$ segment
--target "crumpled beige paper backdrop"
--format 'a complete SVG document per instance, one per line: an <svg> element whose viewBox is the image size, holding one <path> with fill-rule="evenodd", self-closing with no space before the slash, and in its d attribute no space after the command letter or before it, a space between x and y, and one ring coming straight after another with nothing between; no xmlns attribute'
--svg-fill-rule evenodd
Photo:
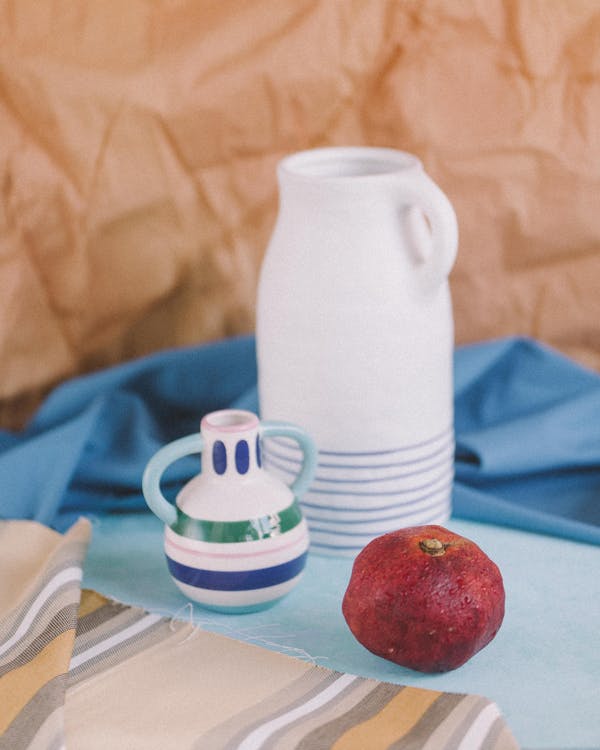
<svg viewBox="0 0 600 750"><path fill-rule="evenodd" d="M456 207L461 233L459 260L451 277L458 343L512 334L533 335L592 366L600 367L600 10L597 0L230 0L86 0L0 2L0 423L19 426L51 386L70 376L167 347L252 331L257 275L277 210L276 162L290 151L330 144L388 145L416 153Z"/></svg>

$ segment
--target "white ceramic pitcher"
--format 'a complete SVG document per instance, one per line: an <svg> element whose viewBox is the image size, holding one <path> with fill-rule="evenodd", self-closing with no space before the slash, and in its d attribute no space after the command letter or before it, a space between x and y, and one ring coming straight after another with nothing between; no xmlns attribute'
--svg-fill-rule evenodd
<svg viewBox="0 0 600 750"><path fill-rule="evenodd" d="M257 300L257 347L261 417L287 420L306 428L319 448L318 472L301 504L311 532L312 547L316 552L354 555L375 536L403 526L446 522L450 514L454 448L452 355L453 351L453 319L447 279L457 252L457 222L451 204L413 155L390 149L353 147L316 149L288 156L279 165L280 206L276 225L263 262ZM299 450L280 438L265 444L265 464L288 480L300 466Z"/></svg>

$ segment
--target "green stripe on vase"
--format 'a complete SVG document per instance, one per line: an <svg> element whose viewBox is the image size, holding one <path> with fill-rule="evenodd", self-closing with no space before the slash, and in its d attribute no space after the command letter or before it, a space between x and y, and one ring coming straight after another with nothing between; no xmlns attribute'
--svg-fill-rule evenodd
<svg viewBox="0 0 600 750"><path fill-rule="evenodd" d="M182 536L200 541L215 543L235 543L255 541L280 535L295 528L302 520L302 514L298 504L295 499L292 504L283 510L257 518L235 521L212 521L193 518L177 507L177 520L169 527L176 533Z"/></svg>

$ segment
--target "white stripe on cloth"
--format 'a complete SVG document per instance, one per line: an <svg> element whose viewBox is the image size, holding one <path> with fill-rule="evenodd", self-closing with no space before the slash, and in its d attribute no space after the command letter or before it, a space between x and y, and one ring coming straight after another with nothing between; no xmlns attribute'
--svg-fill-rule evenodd
<svg viewBox="0 0 600 750"><path fill-rule="evenodd" d="M50 598L59 588L67 583L77 582L81 582L82 576L82 571L80 567L70 567L61 571L48 582L40 592L33 602L30 607L13 636L3 643L0 647L0 656L7 651L26 634L40 610Z"/></svg>
<svg viewBox="0 0 600 750"><path fill-rule="evenodd" d="M493 702L483 708L465 734L457 750L478 750L487 736L493 724L500 715L499 709Z"/></svg>
<svg viewBox="0 0 600 750"><path fill-rule="evenodd" d="M70 670L74 669L98 655L148 629L157 622L163 618L159 615L155 615L149 614L144 617L132 625L78 654L73 656L70 663Z"/></svg>
<svg viewBox="0 0 600 750"><path fill-rule="evenodd" d="M354 675L344 674L337 679L329 686L314 697L302 705L285 713L278 717L260 726L249 734L238 747L238 750L257 750L275 732L299 718L311 713L332 700L347 687L358 678Z"/></svg>

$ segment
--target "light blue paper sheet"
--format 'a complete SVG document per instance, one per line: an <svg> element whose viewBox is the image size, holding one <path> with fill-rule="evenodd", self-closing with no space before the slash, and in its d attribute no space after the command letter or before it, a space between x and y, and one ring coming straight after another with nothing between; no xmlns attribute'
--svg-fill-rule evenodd
<svg viewBox="0 0 600 750"><path fill-rule="evenodd" d="M590 545L480 523L453 520L448 527L475 541L497 563L503 575L506 592L506 615L499 633L489 645L458 670L440 675L424 675L405 669L371 654L354 639L341 614L341 602L353 565L349 559L318 557L310 554L303 579L287 597L265 612L235 616L218 614L190 604L170 580L163 555L161 522L145 513L102 517L94 521L92 545L84 570L84 585L163 614L192 621L200 627L321 664L330 668L387 681L432 689L483 694L497 702L523 749L576 749L600 747L600 650L599 646L600 600L600 548Z"/></svg>

